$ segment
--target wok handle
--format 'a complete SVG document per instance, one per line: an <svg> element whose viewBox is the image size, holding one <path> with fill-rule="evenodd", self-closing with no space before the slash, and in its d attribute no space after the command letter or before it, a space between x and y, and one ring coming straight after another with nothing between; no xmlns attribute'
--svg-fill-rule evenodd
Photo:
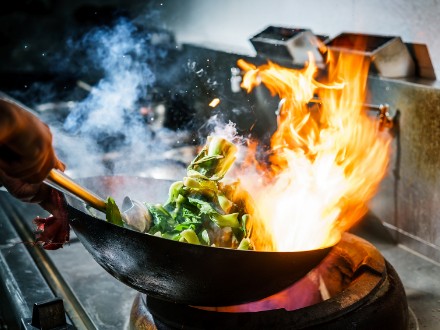
<svg viewBox="0 0 440 330"><path fill-rule="evenodd" d="M105 213L106 211L106 202L101 198L92 192L73 181L71 178L64 173L56 169L52 169L49 174L45 182L45 183L54 188L64 193L67 192L85 202L94 208Z"/></svg>

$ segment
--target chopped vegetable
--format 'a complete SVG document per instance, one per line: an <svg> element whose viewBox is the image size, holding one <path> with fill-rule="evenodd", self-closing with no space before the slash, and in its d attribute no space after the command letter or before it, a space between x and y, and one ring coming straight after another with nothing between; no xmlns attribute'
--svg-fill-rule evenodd
<svg viewBox="0 0 440 330"><path fill-rule="evenodd" d="M247 250L252 249L252 247L251 242L249 238L244 238L240 243L237 249L242 250Z"/></svg>
<svg viewBox="0 0 440 330"><path fill-rule="evenodd" d="M190 229L188 229L183 231L182 231L180 235L181 236L180 240L186 242L194 244L200 244L200 242L194 230Z"/></svg>
<svg viewBox="0 0 440 330"><path fill-rule="evenodd" d="M228 171L235 160L235 156L237 149L235 145L223 138L209 136L205 146L187 168L187 176L181 181L174 182L169 189L168 198L164 204L146 204L152 219L152 224L146 229L149 234L186 243L223 247L245 249L253 249L245 224L249 222L250 216L246 211L246 202L242 199L235 197L239 182L227 183L220 182ZM121 225L115 214L117 207L113 200L109 198L108 207L107 220L116 224Z"/></svg>
<svg viewBox="0 0 440 330"><path fill-rule="evenodd" d="M111 223L119 226L123 226L123 222L120 211L113 198L108 196L106 204L106 220Z"/></svg>
<svg viewBox="0 0 440 330"><path fill-rule="evenodd" d="M206 180L218 181L222 179L235 160L235 154L237 150L236 146L227 140L220 137L214 137L210 136L205 146L188 167L187 173L189 177L200 178Z"/></svg>

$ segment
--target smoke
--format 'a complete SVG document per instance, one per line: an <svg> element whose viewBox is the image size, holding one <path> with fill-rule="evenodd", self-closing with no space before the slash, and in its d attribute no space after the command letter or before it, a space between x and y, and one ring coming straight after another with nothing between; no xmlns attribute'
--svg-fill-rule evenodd
<svg viewBox="0 0 440 330"><path fill-rule="evenodd" d="M90 88L90 92L86 98L76 104L73 110L69 113L61 127L52 127L55 145L63 161L80 176L87 176L105 174L114 174L119 172L134 173L140 169L130 168L136 166L148 166L148 161L155 158L150 155L157 155L168 148L157 137L161 132L153 131L140 113L140 107L156 81L155 75L148 64L166 56L166 48L154 45L156 41L151 33L141 31L126 19L121 19L112 27L104 27L90 31L79 41L69 40L67 46L74 58L67 58L59 67L70 65L79 60L76 56L82 55L81 60L84 64L79 66L80 76L92 77L94 72L100 72L102 76L94 86ZM108 155L102 160L103 153ZM87 81L81 83L87 86ZM143 165L140 160L146 160Z"/></svg>
<svg viewBox="0 0 440 330"><path fill-rule="evenodd" d="M104 77L92 90L90 94L67 118L63 128L70 132L88 134L97 128L101 131L111 133L124 129L125 115L129 118L130 112L134 111L135 105L141 95L146 95L148 88L153 85L155 78L146 61L153 54L147 46L145 38L135 38L135 27L126 21L122 20L112 28L105 28L93 31L85 36L83 40L76 46L86 50L86 59L97 68L102 69L104 73Z"/></svg>
<svg viewBox="0 0 440 330"><path fill-rule="evenodd" d="M218 66L208 61L198 61L198 53L189 57L169 56L170 49L176 48L172 35L163 33L157 28L148 28L144 21L120 19L111 26L100 26L79 37L71 37L65 44L65 49L52 56L53 68L55 75L72 77L71 73L80 80L71 95L66 92L61 99L57 90L51 91L49 86L39 85L38 93L44 98L34 98L36 109L49 107L52 101L56 108L65 103L64 109L55 109L52 114L42 112L43 118L51 127L58 156L66 164L68 173L74 177L121 174L148 175L146 169L164 166L164 159L176 159L173 148L187 144L203 143L209 134L221 135L241 146L245 146L245 139L238 136L236 125L228 122L230 106L226 102L213 112L206 101L211 97L221 96L223 86L217 80ZM160 126L159 113L162 108L150 106L154 103L153 96L166 99L162 106L167 110L166 122ZM151 27L158 18L158 11L152 11L148 20ZM187 152L184 157L184 168L193 157ZM154 111L154 123L150 122L150 114L145 115L145 111ZM218 113L206 122L209 114ZM177 178L181 178L180 173L173 169ZM185 127L192 131L185 133ZM59 102L65 100L74 102Z"/></svg>
<svg viewBox="0 0 440 330"><path fill-rule="evenodd" d="M88 34L75 46L86 50L86 57L92 65L103 70L104 76L94 88L86 99L79 103L75 110L68 116L64 124L64 129L68 132L73 133L88 134L105 133L111 134L125 130L127 124L136 125L137 119L133 115L136 108L136 102L148 92L148 88L155 82L155 78L146 61L153 54L147 45L145 38L135 38L135 26L125 20L121 20L115 27L99 29Z"/></svg>

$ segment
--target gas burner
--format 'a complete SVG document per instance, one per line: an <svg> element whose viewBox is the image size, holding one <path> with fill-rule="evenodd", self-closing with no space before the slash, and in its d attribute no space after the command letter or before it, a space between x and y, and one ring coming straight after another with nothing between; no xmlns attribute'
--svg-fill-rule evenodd
<svg viewBox="0 0 440 330"><path fill-rule="evenodd" d="M336 245L325 260L304 278L289 288L277 294L259 301L241 305L224 307L197 307L178 304L158 299L142 294L137 295L132 306L129 329L292 329L408 329L409 315L406 297L401 281L393 268L372 244L352 234L344 234L340 243Z"/></svg>

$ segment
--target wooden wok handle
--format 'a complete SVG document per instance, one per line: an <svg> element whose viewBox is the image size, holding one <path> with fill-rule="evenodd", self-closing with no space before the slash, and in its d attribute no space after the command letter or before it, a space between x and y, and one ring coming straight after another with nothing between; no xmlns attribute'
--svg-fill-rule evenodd
<svg viewBox="0 0 440 330"><path fill-rule="evenodd" d="M101 198L85 188L75 182L69 177L64 173L56 169L52 169L49 174L45 182L45 183L58 190L60 190L59 187L67 192L82 200L94 208L105 213L106 211L106 202Z"/></svg>

